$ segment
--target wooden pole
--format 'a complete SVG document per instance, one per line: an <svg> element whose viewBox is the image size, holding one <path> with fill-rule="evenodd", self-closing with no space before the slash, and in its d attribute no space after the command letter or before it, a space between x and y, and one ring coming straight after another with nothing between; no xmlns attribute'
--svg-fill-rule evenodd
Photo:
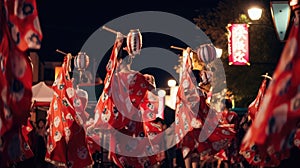
<svg viewBox="0 0 300 168"><path fill-rule="evenodd" d="M109 32L113 33L117 35L118 31L112 29L105 26L102 26L102 30L103 29ZM126 36L122 34L125 38L128 37Z"/></svg>
<svg viewBox="0 0 300 168"><path fill-rule="evenodd" d="M64 55L66 55L68 54L58 49L56 49L56 52L60 53Z"/></svg>
<svg viewBox="0 0 300 168"><path fill-rule="evenodd" d="M171 48L184 51L185 50L187 49L185 48L174 46L173 45L169 47ZM195 53L197 52L191 49L191 52Z"/></svg>
<svg viewBox="0 0 300 168"><path fill-rule="evenodd" d="M178 50L182 50L182 51L186 49L184 48L183 48L175 46L170 46L170 48L177 49Z"/></svg>
<svg viewBox="0 0 300 168"><path fill-rule="evenodd" d="M56 49L56 52L60 53L66 56L68 53L62 51L58 49ZM72 56L72 58L75 58L75 56Z"/></svg>

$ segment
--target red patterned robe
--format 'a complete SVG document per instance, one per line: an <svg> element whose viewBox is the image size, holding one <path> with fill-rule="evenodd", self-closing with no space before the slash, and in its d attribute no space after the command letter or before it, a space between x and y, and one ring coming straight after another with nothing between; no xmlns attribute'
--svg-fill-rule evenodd
<svg viewBox="0 0 300 168"><path fill-rule="evenodd" d="M87 140L83 123L84 110L83 105L74 88L72 81L69 76L68 71L68 60L66 57L62 66L63 67L59 74L52 87L55 92L49 108L47 118L49 126L49 133L47 143L46 161L50 162L58 166L69 167L76 168L76 167L80 168L90 166L93 164L93 161L88 147Z"/></svg>
<svg viewBox="0 0 300 168"><path fill-rule="evenodd" d="M257 96L253 102L248 106L248 115L250 116L251 120L255 120L254 119L258 111L263 98L267 87L267 79L265 79L263 80L258 92Z"/></svg>
<svg viewBox="0 0 300 168"><path fill-rule="evenodd" d="M184 58L183 65L183 72L179 87L177 94L176 106L175 125L175 136L178 147L182 149L183 157L187 157L189 153L196 152L201 153L202 156L209 155L213 155L223 149L227 148L228 144L230 144L231 140L235 135L234 124L230 124L221 112L217 112L217 111L209 107L206 102L206 96L197 88L196 81L191 70L191 65L189 59Z"/></svg>
<svg viewBox="0 0 300 168"><path fill-rule="evenodd" d="M240 151L249 163L253 165L266 166L278 166L283 159L289 157L290 149L295 146L299 146L300 142L299 135L300 107L300 92L299 88L300 82L299 74L300 70L300 57L299 46L300 48L299 20L295 19L289 35L277 66L275 70L271 81L267 89L260 108L251 126L243 139ZM299 16L295 17L299 19Z"/></svg>
<svg viewBox="0 0 300 168"><path fill-rule="evenodd" d="M136 71L122 71L117 62L117 56L122 42L116 41L114 45L110 59L107 65L107 72L104 84L105 84L103 92L98 101L95 111L95 123L92 128L105 131L110 131L111 142L110 145L110 151L111 159L120 167L131 166L135 168L142 167L146 167L154 164L158 161L157 156L162 149L162 135L158 133L162 132L162 126L153 121L158 117L158 111L159 101L158 97L150 91L155 88L146 80L144 75Z"/></svg>
<svg viewBox="0 0 300 168"><path fill-rule="evenodd" d="M22 141L23 136L21 133L21 129L22 125L26 125L27 119L29 117L30 113L32 93L31 89L32 85L32 70L30 62L26 54L27 49L39 49L41 44L42 36L41 30L39 24L38 14L35 0L26 0L22 1L18 0L0 0L0 7L1 11L0 16L0 94L1 92L0 101L0 136L1 140L0 145L0 166L8 166L8 165L26 158L31 157L30 153L27 154L22 152L19 145ZM10 153L6 153L5 150L9 148ZM1 159L5 157L5 161Z"/></svg>

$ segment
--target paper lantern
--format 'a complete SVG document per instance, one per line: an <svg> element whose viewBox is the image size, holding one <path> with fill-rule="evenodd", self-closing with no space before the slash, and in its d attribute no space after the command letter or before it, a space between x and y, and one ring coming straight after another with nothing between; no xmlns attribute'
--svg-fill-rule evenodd
<svg viewBox="0 0 300 168"><path fill-rule="evenodd" d="M80 71L85 70L89 65L89 56L84 52L79 52L77 56L75 56L74 61L74 67L78 69Z"/></svg>
<svg viewBox="0 0 300 168"><path fill-rule="evenodd" d="M142 46L142 36L139 30L140 29L131 29L127 36L127 50L129 54L129 55L134 56L138 54L140 54L140 53Z"/></svg>
<svg viewBox="0 0 300 168"><path fill-rule="evenodd" d="M197 53L199 60L201 60L203 62L207 64L211 62L215 59L217 54L216 51L215 47L211 44L202 44L204 45L199 45L201 46L197 49Z"/></svg>

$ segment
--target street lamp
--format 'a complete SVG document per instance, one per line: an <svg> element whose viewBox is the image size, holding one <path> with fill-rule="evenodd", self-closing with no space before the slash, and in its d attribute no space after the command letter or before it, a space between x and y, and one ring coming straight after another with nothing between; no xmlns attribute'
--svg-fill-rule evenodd
<svg viewBox="0 0 300 168"><path fill-rule="evenodd" d="M277 36L281 41L284 41L289 24L290 20L291 13L291 9L288 1L271 1L270 4L271 12L274 25L276 30Z"/></svg>
<svg viewBox="0 0 300 168"><path fill-rule="evenodd" d="M290 6L288 1L270 1L270 8L273 21L276 32L277 37L280 41L284 41L286 36L290 20L291 12ZM251 20L255 21L260 19L262 15L262 9L258 7L253 7L248 9L248 15Z"/></svg>
<svg viewBox="0 0 300 168"><path fill-rule="evenodd" d="M261 18L262 14L262 9L258 7L253 7L248 9L248 14L251 20L259 20Z"/></svg>
<svg viewBox="0 0 300 168"><path fill-rule="evenodd" d="M170 79L169 81L168 79L168 85L170 88L170 93L169 106L173 109L175 109L176 101L176 97L178 89L178 87L176 87L176 81L174 79Z"/></svg>
<svg viewBox="0 0 300 168"><path fill-rule="evenodd" d="M223 50L220 48L216 48L215 46L216 52L216 56L217 58L221 58Z"/></svg>
<svg viewBox="0 0 300 168"><path fill-rule="evenodd" d="M176 81L174 79L170 79L169 81L168 79L168 86L171 88L176 86Z"/></svg>
<svg viewBox="0 0 300 168"><path fill-rule="evenodd" d="M164 119L164 113L165 101L166 91L164 90L160 90L158 91L159 101L158 112L157 117L162 118L160 119Z"/></svg>

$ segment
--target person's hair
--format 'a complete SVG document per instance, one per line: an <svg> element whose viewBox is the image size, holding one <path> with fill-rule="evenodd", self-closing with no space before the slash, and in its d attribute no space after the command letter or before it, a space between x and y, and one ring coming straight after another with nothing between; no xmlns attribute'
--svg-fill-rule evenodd
<svg viewBox="0 0 300 168"><path fill-rule="evenodd" d="M162 122L160 123L165 124L164 120L158 117L153 121L157 123L158 122Z"/></svg>
<svg viewBox="0 0 300 168"><path fill-rule="evenodd" d="M193 74L195 77L197 84L201 82L202 81L201 78L200 74L200 70L192 70Z"/></svg>
<svg viewBox="0 0 300 168"><path fill-rule="evenodd" d="M232 109L232 103L230 99L225 99L225 102L226 108L230 109L231 107Z"/></svg>
<svg viewBox="0 0 300 168"><path fill-rule="evenodd" d="M224 104L225 108L230 109L232 108L232 101L231 103L230 99L222 99L222 103Z"/></svg>
<svg viewBox="0 0 300 168"><path fill-rule="evenodd" d="M117 56L117 60L123 59L128 56L128 53L125 51L123 51L123 48L127 46L126 39L124 39L119 51L119 52Z"/></svg>
<svg viewBox="0 0 300 168"><path fill-rule="evenodd" d="M39 125L40 122L43 122L44 126L46 126L46 120L44 119L39 119L36 123L37 128L40 129L41 127Z"/></svg>

